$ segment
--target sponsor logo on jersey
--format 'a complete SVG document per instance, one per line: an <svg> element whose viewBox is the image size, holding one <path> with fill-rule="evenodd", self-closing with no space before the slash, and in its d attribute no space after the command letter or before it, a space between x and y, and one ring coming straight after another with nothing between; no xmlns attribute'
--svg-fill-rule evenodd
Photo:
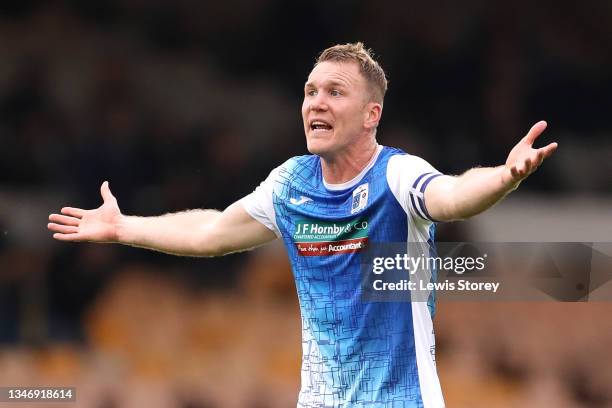
<svg viewBox="0 0 612 408"><path fill-rule="evenodd" d="M331 222L308 219L297 221L295 230L293 237L299 255L304 256L316 256L351 253L357 252L366 247L368 239L368 220L364 218L359 218L345 222Z"/></svg>
<svg viewBox="0 0 612 408"><path fill-rule="evenodd" d="M351 214L354 214L362 210L366 207L368 200L369 183L364 183L356 188L353 192L351 210Z"/></svg>
<svg viewBox="0 0 612 408"><path fill-rule="evenodd" d="M302 196L298 199L297 199L293 197L290 198L290 203L294 205L298 206L310 201L314 201L310 198L305 196Z"/></svg>

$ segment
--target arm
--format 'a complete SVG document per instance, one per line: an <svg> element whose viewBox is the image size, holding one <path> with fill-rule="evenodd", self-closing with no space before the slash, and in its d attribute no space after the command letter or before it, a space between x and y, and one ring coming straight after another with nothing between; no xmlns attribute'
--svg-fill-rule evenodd
<svg viewBox="0 0 612 408"><path fill-rule="evenodd" d="M528 133L511 151L504 165L492 168L474 168L457 177L449 176L443 176L433 179L425 191L425 200L428 211L435 220L448 221L467 218L485 211L518 187L521 182L538 168L540 164L557 149L557 142L538 149L532 147L536 139L546 128L546 122L542 121L535 124Z"/></svg>
<svg viewBox="0 0 612 408"><path fill-rule="evenodd" d="M126 216L121 213L116 199L109 189L108 182L104 182L101 187L103 203L99 208L90 210L68 207L63 207L60 214L50 214L48 229L54 232L53 237L61 241L84 241L106 243L117 243L159 251L172 254L190 256L216 256L252 248L263 244L277 238L273 232L250 216L238 201L222 212L215 210L194 210L154 217L144 217Z"/></svg>

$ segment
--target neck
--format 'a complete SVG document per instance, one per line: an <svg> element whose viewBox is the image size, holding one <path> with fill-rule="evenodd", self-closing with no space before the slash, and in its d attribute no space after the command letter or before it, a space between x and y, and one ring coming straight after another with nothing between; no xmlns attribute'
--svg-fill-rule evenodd
<svg viewBox="0 0 612 408"><path fill-rule="evenodd" d="M351 180L359 174L367 165L373 157L376 152L378 145L375 139L372 139L367 142L367 146L359 145L351 145L345 152L337 154L332 157L321 157L321 164L324 181L330 184L341 184Z"/></svg>

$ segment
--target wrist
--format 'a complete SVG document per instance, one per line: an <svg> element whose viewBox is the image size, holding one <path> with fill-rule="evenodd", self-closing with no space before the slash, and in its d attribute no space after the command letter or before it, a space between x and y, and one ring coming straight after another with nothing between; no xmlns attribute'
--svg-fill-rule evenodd
<svg viewBox="0 0 612 408"><path fill-rule="evenodd" d="M114 243L126 244L130 244L130 227L134 222L130 219L134 217L132 217L120 214L116 217L114 224Z"/></svg>
<svg viewBox="0 0 612 408"><path fill-rule="evenodd" d="M521 183L522 179L516 179L512 174L510 168L506 165L502 165L500 168L500 177L503 188L506 192L510 192L516 190Z"/></svg>

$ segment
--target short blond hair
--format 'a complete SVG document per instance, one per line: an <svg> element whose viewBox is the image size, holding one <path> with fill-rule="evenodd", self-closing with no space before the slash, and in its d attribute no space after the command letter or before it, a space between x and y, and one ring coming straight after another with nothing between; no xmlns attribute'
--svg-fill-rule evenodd
<svg viewBox="0 0 612 408"><path fill-rule="evenodd" d="M372 49L366 49L361 41L356 43L338 44L328 48L321 52L316 61L315 66L325 61L338 62L349 62L353 61L358 63L361 73L364 77L370 88L373 99L382 105L387 88L387 79L384 71L379 63L373 57Z"/></svg>

